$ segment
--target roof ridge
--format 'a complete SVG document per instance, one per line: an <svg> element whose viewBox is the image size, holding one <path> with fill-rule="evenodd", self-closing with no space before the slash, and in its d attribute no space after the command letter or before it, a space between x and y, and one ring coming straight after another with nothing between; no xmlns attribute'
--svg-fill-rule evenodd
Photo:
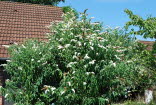
<svg viewBox="0 0 156 105"><path fill-rule="evenodd" d="M0 2L4 2L8 3L6 2L11 3L20 4L24 5L23 4L29 5L40 6L52 7L59 8L63 8L61 7L50 5L39 4L27 3L20 2L8 1L0 1Z"/></svg>

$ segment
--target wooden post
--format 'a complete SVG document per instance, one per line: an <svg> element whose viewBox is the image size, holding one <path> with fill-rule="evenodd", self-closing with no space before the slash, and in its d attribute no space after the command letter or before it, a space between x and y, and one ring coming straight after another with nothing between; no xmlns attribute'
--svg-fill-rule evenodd
<svg viewBox="0 0 156 105"><path fill-rule="evenodd" d="M0 105L4 105L4 97L2 96L0 96Z"/></svg>
<svg viewBox="0 0 156 105"><path fill-rule="evenodd" d="M156 86L154 86L153 91L153 100L156 104Z"/></svg>
<svg viewBox="0 0 156 105"><path fill-rule="evenodd" d="M153 88L151 88L146 90L145 91L145 103L148 104L152 101L153 101Z"/></svg>

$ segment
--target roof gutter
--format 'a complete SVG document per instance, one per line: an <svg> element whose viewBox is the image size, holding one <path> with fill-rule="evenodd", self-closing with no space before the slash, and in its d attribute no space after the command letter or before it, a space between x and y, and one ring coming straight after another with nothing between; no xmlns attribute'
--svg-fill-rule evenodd
<svg viewBox="0 0 156 105"><path fill-rule="evenodd" d="M10 58L0 58L0 61L3 61L10 60Z"/></svg>

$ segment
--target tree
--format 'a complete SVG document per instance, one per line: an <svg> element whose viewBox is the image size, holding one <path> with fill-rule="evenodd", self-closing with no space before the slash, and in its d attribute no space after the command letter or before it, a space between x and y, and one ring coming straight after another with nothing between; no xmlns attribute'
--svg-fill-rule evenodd
<svg viewBox="0 0 156 105"><path fill-rule="evenodd" d="M154 38L152 39L156 38L156 17L151 17L151 16L146 19L144 19L141 17L137 15L134 15L133 12L127 9L125 11L131 20L130 21L126 23L125 27L127 30L130 26L134 26L139 28L139 29L138 31L134 31L134 29L131 30L131 34L132 33L136 35L141 35L145 38Z"/></svg>
<svg viewBox="0 0 156 105"><path fill-rule="evenodd" d="M141 17L137 15L134 15L133 12L127 9L125 11L131 20L127 22L125 26L126 30L128 30L130 26L138 27L139 28L138 30L134 30L134 28L132 28L130 32L129 33L129 34L140 35L144 37L145 38L149 38L156 39L156 17L151 17L151 16L146 19L144 19ZM149 51L145 50L139 53L137 57L140 57L140 64L141 64L146 67L150 72L151 70L155 72L152 73L156 74L156 54L155 56L156 52L156 40L153 45L152 51Z"/></svg>
<svg viewBox="0 0 156 105"><path fill-rule="evenodd" d="M10 1L18 2L28 3L39 4L50 5L54 5L54 6L58 4L60 2L65 2L65 0L12 0ZM10 0L1 0L4 1L8 1Z"/></svg>

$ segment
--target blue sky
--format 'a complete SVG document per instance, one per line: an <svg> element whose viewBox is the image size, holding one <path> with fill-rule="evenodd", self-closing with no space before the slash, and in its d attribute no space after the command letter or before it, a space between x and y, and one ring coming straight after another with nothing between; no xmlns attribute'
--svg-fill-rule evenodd
<svg viewBox="0 0 156 105"><path fill-rule="evenodd" d="M123 27L125 23L129 20L128 16L124 13L124 9L129 9L133 11L133 13L141 16L145 18L149 15L151 15L154 17L156 17L156 0L66 0L66 2L65 3L61 3L57 6L63 7L61 6L70 6L74 8L79 12L83 12L85 9L89 9L88 10L89 17L95 17L94 21L100 21L104 23L104 25L108 25L112 27L114 27L118 26ZM142 37L138 36L137 38L140 40L152 40L150 39L143 39Z"/></svg>

